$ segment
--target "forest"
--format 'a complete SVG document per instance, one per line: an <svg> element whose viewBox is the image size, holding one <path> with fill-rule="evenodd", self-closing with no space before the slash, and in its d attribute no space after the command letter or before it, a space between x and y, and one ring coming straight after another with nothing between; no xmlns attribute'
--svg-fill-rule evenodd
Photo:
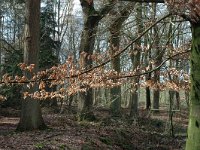
<svg viewBox="0 0 200 150"><path fill-rule="evenodd" d="M200 150L200 23L200 0L195 0L0 0L0 150L105 150Z"/></svg>

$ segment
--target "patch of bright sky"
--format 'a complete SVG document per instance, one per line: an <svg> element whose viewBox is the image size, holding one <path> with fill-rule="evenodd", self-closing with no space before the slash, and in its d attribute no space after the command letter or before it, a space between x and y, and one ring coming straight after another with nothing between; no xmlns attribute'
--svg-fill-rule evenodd
<svg viewBox="0 0 200 150"><path fill-rule="evenodd" d="M81 11L81 9L80 0L74 0L74 6L73 13L76 13L77 11Z"/></svg>

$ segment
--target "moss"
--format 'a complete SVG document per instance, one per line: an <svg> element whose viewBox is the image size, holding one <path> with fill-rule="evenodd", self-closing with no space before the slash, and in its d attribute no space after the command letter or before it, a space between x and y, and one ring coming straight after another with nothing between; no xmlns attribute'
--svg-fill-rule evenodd
<svg viewBox="0 0 200 150"><path fill-rule="evenodd" d="M190 114L189 119L188 134L188 138L186 144L186 150L199 150L200 148L200 130L199 126L200 120L200 95L199 90L200 72L200 61L199 63L200 55L200 31L200 24L198 21L198 24L192 25L192 43L191 62L191 82L190 101Z"/></svg>
<svg viewBox="0 0 200 150"><path fill-rule="evenodd" d="M36 150L42 150L45 146L45 144L43 143L36 143L35 146Z"/></svg>
<svg viewBox="0 0 200 150"><path fill-rule="evenodd" d="M113 145L113 140L109 137L100 137L99 140L107 145Z"/></svg>
<svg viewBox="0 0 200 150"><path fill-rule="evenodd" d="M116 128L114 137L115 143L115 144L119 146L123 149L130 150L137 149L130 141L132 140L130 140L132 137L132 135L128 130L124 129L117 129Z"/></svg>
<svg viewBox="0 0 200 150"><path fill-rule="evenodd" d="M83 120L88 121L96 121L97 119L95 116L93 112L88 112L84 113L80 113L78 116L78 120L81 121L85 121Z"/></svg>
<svg viewBox="0 0 200 150"><path fill-rule="evenodd" d="M65 149L69 150L71 149L71 148L64 144L63 144L59 146L59 150L67 150Z"/></svg>
<svg viewBox="0 0 200 150"><path fill-rule="evenodd" d="M82 150L94 150L96 149L91 146L92 145L86 144L84 144L81 149Z"/></svg>

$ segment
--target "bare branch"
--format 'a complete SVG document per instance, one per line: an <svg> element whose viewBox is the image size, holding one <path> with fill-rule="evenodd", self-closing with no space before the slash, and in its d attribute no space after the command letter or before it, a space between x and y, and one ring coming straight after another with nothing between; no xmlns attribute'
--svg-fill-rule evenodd
<svg viewBox="0 0 200 150"><path fill-rule="evenodd" d="M188 50L183 52L175 54L174 55L167 58L163 61L162 62L160 65L150 70L145 72L132 75L127 75L119 77L120 78L126 78L140 76L148 74L153 72L161 68L168 60L172 59L177 56L186 54L187 53L192 51L190 50Z"/></svg>
<svg viewBox="0 0 200 150"><path fill-rule="evenodd" d="M65 77L68 78L75 78L87 73L91 72L92 71L95 69L99 68L109 63L112 59L117 57L127 50L128 48L144 35L153 27L160 22L170 16L172 15L170 14L168 14L166 15L160 19L155 22L143 32L136 38L128 44L125 48L118 52L111 58L104 62L91 68L90 69L81 71L79 74L76 74L71 76ZM29 80L22 82L19 83L31 83L43 81L49 81L49 82L54 80L56 79L39 79L35 80ZM14 81L12 82L8 82L11 84L15 84L20 82ZM165 63L161 63L160 67L158 65L157 69L159 68ZM0 84L4 84L6 82L0 82ZM147 73L143 73L143 74L147 74L151 72L145 72ZM153 70L154 72L156 69L156 68ZM142 75L141 73L140 75ZM137 76L136 74L135 76Z"/></svg>
<svg viewBox="0 0 200 150"><path fill-rule="evenodd" d="M168 14L166 15L160 19L155 22L143 32L129 44L123 49L114 55L113 57L102 63L87 70L80 73L80 75L87 73L95 69L105 65L109 63L112 59L117 57L127 50L127 49L139 39L144 35L157 24L163 20L169 17L170 16L172 15L170 14Z"/></svg>

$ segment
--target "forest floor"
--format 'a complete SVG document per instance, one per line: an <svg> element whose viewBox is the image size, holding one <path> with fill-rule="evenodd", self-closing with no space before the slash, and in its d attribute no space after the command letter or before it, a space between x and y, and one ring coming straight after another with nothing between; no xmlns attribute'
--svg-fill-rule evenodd
<svg viewBox="0 0 200 150"><path fill-rule="evenodd" d="M19 111L10 109L0 110L0 150L71 150L180 150L185 148L187 124L188 113L185 109L174 113L173 120L174 131L175 137L170 136L170 125L167 111L162 111L159 113L148 113L141 108L139 117L137 121L132 121L125 116L121 118L110 118L108 109L99 108L94 112L98 119L98 121L92 122L85 122L87 121L77 122L76 115L71 112L62 114L53 112L52 110L45 108L43 111L43 116L45 121L49 128L47 130L24 132L15 132L16 127L19 120ZM128 110L124 110L125 114Z"/></svg>

